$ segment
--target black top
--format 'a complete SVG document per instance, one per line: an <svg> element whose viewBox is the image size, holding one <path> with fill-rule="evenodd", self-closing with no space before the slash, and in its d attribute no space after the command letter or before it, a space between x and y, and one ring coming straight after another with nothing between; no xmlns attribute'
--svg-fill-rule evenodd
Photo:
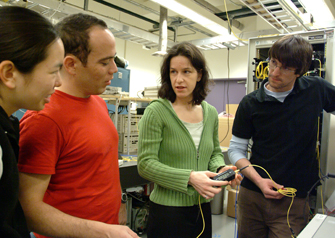
<svg viewBox="0 0 335 238"><path fill-rule="evenodd" d="M316 159L316 145L318 126L318 118L323 110L330 112L335 111L335 86L320 77L302 77L297 79L293 89L290 94L286 97L283 103L265 93L264 86L268 79L264 80L259 89L245 96L240 103L235 118L232 132L234 136L246 139L252 138L253 142L252 149L251 164L259 165L267 170L275 182L287 187L297 188L297 197L306 197L308 191L318 179L318 163ZM242 186L255 191L261 192L261 190L247 178L243 178ZM263 178L268 178L265 172L261 169L254 167Z"/></svg>
<svg viewBox="0 0 335 238"><path fill-rule="evenodd" d="M18 200L19 180L17 164L19 149L19 120L13 116L9 117L1 106L0 109L0 144L2 152L3 173L0 179L0 238L12 238L25 237L29 238L30 236L21 206Z"/></svg>

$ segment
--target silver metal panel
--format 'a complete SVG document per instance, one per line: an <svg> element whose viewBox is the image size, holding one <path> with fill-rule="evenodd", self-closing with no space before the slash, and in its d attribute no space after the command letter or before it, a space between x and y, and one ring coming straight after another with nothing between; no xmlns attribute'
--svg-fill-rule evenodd
<svg viewBox="0 0 335 238"><path fill-rule="evenodd" d="M328 216L320 214L316 214L314 217L298 236L298 238L321 238L334 237L335 227L335 217Z"/></svg>
<svg viewBox="0 0 335 238"><path fill-rule="evenodd" d="M335 174L335 115L324 112L323 125L322 135L321 142L322 140L321 149L321 155L320 153L321 161L321 167L325 174L330 173ZM327 43L326 50L327 48L326 57L326 70L325 79L335 85L335 36L327 39ZM331 178L325 181L325 185L323 189L323 195L324 201L328 201L327 200L335 189L335 179ZM321 201L321 197L319 194L316 206L320 207L322 206Z"/></svg>

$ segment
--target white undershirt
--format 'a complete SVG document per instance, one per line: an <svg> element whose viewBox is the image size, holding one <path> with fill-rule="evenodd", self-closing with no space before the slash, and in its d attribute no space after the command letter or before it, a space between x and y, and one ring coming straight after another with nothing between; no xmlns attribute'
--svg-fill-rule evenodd
<svg viewBox="0 0 335 238"><path fill-rule="evenodd" d="M291 90L283 92L274 92L267 89L266 87L269 83L268 82L264 85L264 89L266 94L275 98L279 101L283 103L286 97L290 94L293 89L293 87Z"/></svg>
<svg viewBox="0 0 335 238"><path fill-rule="evenodd" d="M198 123L190 123L182 121L185 126L188 130L190 134L194 141L197 150L199 145L201 137L201 136L203 129L203 121L202 121Z"/></svg>
<svg viewBox="0 0 335 238"><path fill-rule="evenodd" d="M199 145L201 137L201 136L203 129L203 121L202 121L198 123L191 123L185 122L181 120L182 122L188 130L190 134L194 141L197 150ZM173 109L174 110L173 106L170 100L169 102L170 104ZM203 112L203 108L201 107L202 108L202 112Z"/></svg>

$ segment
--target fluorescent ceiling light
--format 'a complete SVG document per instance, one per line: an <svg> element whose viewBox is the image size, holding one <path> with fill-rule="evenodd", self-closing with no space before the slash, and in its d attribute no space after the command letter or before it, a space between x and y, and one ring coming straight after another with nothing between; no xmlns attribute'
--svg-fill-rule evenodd
<svg viewBox="0 0 335 238"><path fill-rule="evenodd" d="M175 12L180 15L184 16L189 19L195 22L217 34L222 36L227 37L227 41L232 41L238 39L234 36L229 34L227 28L202 15L182 4L174 0L151 0ZM183 1L186 2L185 0Z"/></svg>
<svg viewBox="0 0 335 238"><path fill-rule="evenodd" d="M313 0L299 0L299 2L303 5L307 12L311 13L313 15L314 21L314 22L318 23L319 22L333 21L334 19L334 17L324 1L325 0L317 0L319 1Z"/></svg>

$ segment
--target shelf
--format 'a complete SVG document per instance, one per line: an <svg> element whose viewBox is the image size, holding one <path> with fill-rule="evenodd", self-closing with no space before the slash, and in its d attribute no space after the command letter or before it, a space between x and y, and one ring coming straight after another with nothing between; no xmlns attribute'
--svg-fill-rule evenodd
<svg viewBox="0 0 335 238"><path fill-rule="evenodd" d="M131 103L134 102L150 102L154 99L146 98L140 98L126 97L122 95L109 95L101 94L103 95L98 95L109 104L114 104L115 106L115 116L113 122L116 128L117 128L118 122L118 107L121 106L128 106L128 119L127 146L127 154L129 155L129 149L130 125L130 119L131 115L130 113Z"/></svg>
<svg viewBox="0 0 335 238"><path fill-rule="evenodd" d="M150 102L154 99L148 98L139 98L129 97L125 97L121 95L99 95L103 100L108 101L115 101L117 100L121 101L125 101L142 102Z"/></svg>

